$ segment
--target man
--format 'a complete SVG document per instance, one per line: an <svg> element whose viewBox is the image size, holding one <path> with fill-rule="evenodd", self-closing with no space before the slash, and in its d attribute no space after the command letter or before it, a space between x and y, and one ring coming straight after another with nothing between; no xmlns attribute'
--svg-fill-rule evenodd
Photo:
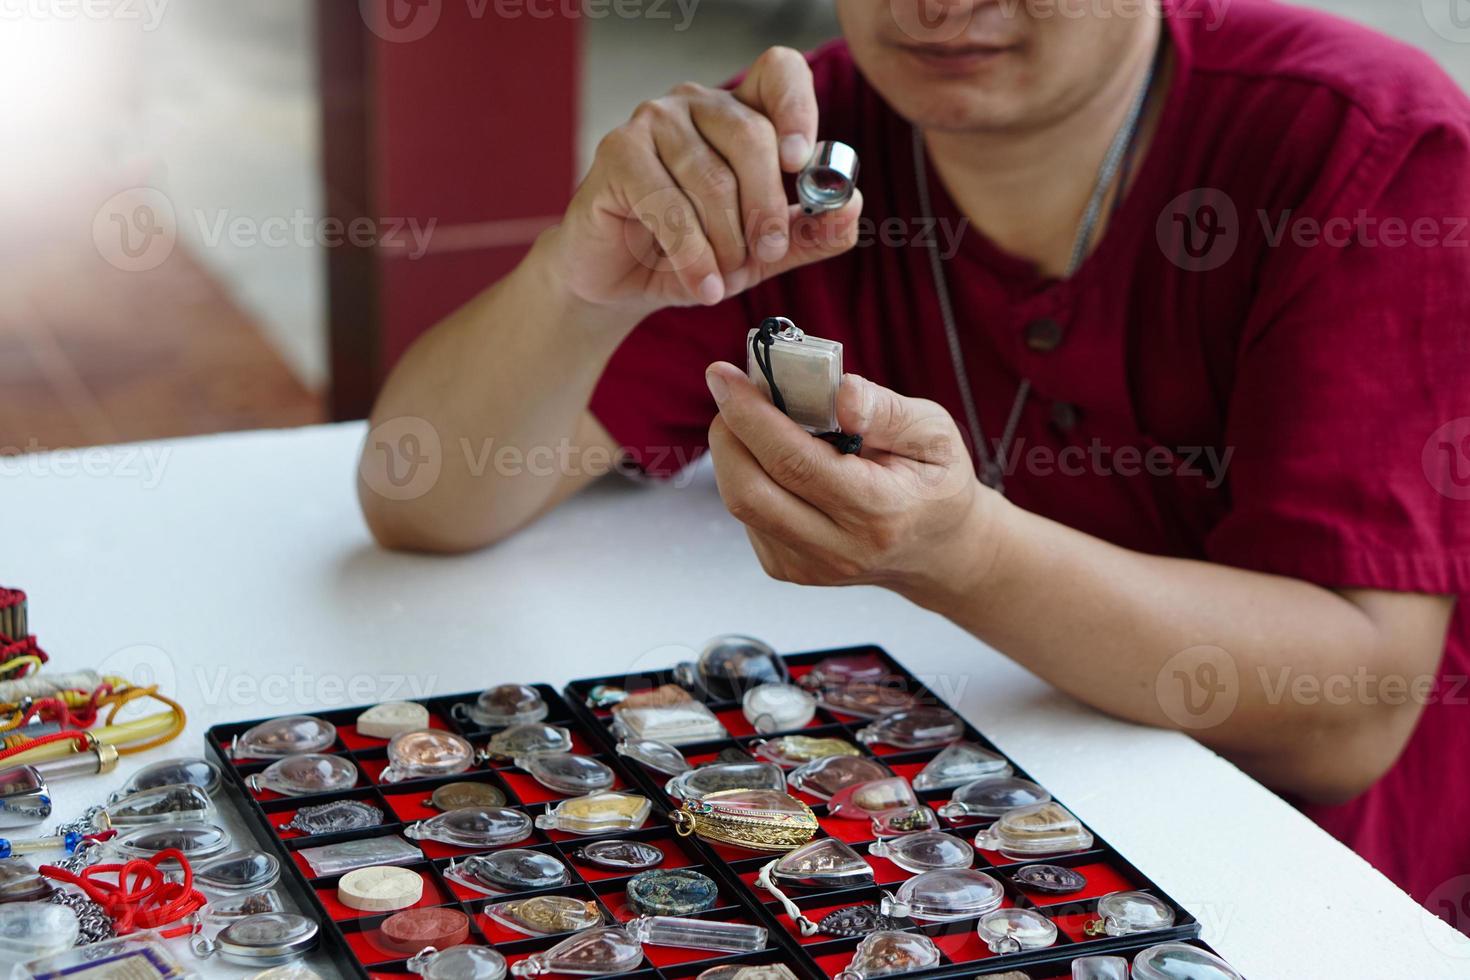
<svg viewBox="0 0 1470 980"><path fill-rule="evenodd" d="M729 92L689 84L642 106L603 142L561 225L545 234L515 272L421 340L392 375L374 414L375 425L404 415L428 419L445 441L574 448L566 473L476 477L451 454L433 491L411 502L361 494L369 525L385 546L450 552L484 546L526 525L622 458L665 476L709 445L722 497L771 575L801 584L881 584L954 621L1075 697L1124 719L1188 731L1286 795L1436 912L1470 865L1470 717L1458 679L1470 668L1470 618L1454 604L1470 580L1470 248L1470 104L1427 59L1364 29L1264 0L1169 0L1160 12L1144 5L836 0L845 40L805 59L786 49L767 52ZM757 393L742 368L746 331L773 314L847 347L837 417L866 444L855 457L805 433ZM849 142L862 158L861 193L837 212L803 216L785 190L820 136Z"/></svg>

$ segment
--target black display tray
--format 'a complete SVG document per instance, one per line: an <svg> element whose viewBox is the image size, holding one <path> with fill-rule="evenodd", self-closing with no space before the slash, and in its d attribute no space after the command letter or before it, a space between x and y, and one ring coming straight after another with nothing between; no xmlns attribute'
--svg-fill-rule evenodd
<svg viewBox="0 0 1470 980"><path fill-rule="evenodd" d="M1036 861L1014 861L996 853L977 851L976 869L992 871L1005 887L1008 905L1037 910L1057 923L1059 938L1053 947L1001 955L992 953L978 937L973 920L907 926L931 937L944 955L944 961L932 968L904 975L920 980L981 975L1019 969L1034 977L1070 976L1069 963L1080 956L1112 954L1128 956L1157 943L1196 939L1201 929L1195 918L1099 836L1090 850ZM755 876L771 855L695 840L705 862L724 873L728 887L740 890L759 907L760 920L786 951L788 965L810 980L826 980L849 963L859 939L819 936L802 939L771 895L754 884ZM1087 937L1082 931L1085 922L1096 918L1096 902L1105 892L1140 889L1163 899L1175 912L1175 925L1169 929L1123 937ZM605 751L613 751L618 738L610 729L611 711L588 707L588 696L596 686L610 686L638 690L673 682L673 669L574 681L565 691L575 713L599 736ZM910 875L885 860L870 857L878 878L877 886L836 891L792 890L788 894L813 920L835 907L874 902ZM745 719L738 701L705 701L727 727L732 737L680 747L692 763L705 762L725 749L788 733L756 734ZM1046 896L1023 889L1011 876L1027 863L1057 864L1078 869L1089 878L1089 887L1074 896ZM795 680L825 658L872 653L882 658L910 690L941 706L946 702L881 648L862 646L782 656ZM823 835L838 836L863 854L874 838L866 822L828 816L821 800L796 794L812 807L821 822ZM883 746L861 748L898 774L912 778L940 749L902 751ZM860 746L854 733L869 722L821 709L801 734L840 737ZM625 759L637 785L658 802L678 806L664 791L665 776ZM943 822L943 828L968 840L989 820L977 818L959 823ZM986 737L967 723L965 738L1005 757ZM950 789L918 793L920 800L936 807L950 798ZM1019 777L1031 778L1019 764L1007 757Z"/></svg>
<svg viewBox="0 0 1470 980"><path fill-rule="evenodd" d="M337 876L315 877L296 854L302 847L400 833L408 823L436 814L418 802L440 784L462 780L487 781L503 789L510 805L534 816L564 797L542 787L511 764L477 764L469 772L445 778L380 785L376 774L386 762L386 741L357 736L354 721L364 707L316 713L339 727L337 743L330 752L355 761L361 773L356 789L318 796L286 797L252 792L244 779L268 766L269 761L236 761L227 752L233 738L264 719L215 726L206 733L207 750L225 773L224 784L257 841L283 861L282 883L303 909L321 922L324 947L349 977L401 979L407 975L404 957L375 947L372 936L387 914L368 914L346 908L335 900ZM470 915L470 943L492 943L511 963L567 937L532 938L509 931L478 914L485 906L504 899L471 893L442 876L451 856L473 852L433 842L418 841L426 860L409 866L425 878L425 898L418 907L454 907ZM720 884L722 893L718 906L699 917L754 922L757 911L731 887L722 871L704 866L707 857L692 841L674 835L661 800L655 799L653 812L641 830L599 836L652 842L668 855L663 867L685 866L706 872ZM567 853L590 838L537 829L530 840L515 845L561 856L574 878L570 885L527 894L564 894L598 902L608 920L625 921L633 916L623 900L627 875L581 867ZM384 809L386 824L368 830L311 837L283 835L277 830L299 807L339 799L359 799ZM780 961L784 950L775 944L761 953L735 956L704 951L647 948L643 967L624 975L637 980L685 980L718 964L760 964ZM570 727L581 751L600 759L613 767L623 788L637 785L625 766L549 686L534 685L551 709L546 721ZM422 700L436 725L460 733L480 749L490 732L454 721L450 709L459 702L473 703L478 692Z"/></svg>
<svg viewBox="0 0 1470 980"><path fill-rule="evenodd" d="M269 761L237 761L227 752L232 738L268 718L214 726L206 734L207 751L225 773L224 785L259 844L282 859L282 886L322 924L323 946L347 975L364 980L401 980L408 975L405 958L374 946L372 936L386 915L356 912L335 901L337 876L315 877L296 853L305 846L400 833L409 823L436 814L422 803L437 785L459 780L488 781L505 791L509 804L534 816L565 797L546 789L511 764L480 764L455 777L386 784L376 778L386 762L386 741L359 736L354 723L364 706L316 713L339 727L332 753L353 760L361 774L356 788L332 794L292 798L251 791L244 780L267 766ZM824 980L846 967L858 940L823 937L803 942L768 894L752 885L755 872L770 856L676 836L668 819L673 802L663 791L664 777L616 754L609 712L586 707L586 695L597 685L645 687L672 681L672 670L574 681L567 689L568 702L547 685L534 685L549 706L548 721L571 728L579 750L611 765L621 786L647 793L654 810L642 829L600 836L648 841L666 851L666 866L688 866L706 872L721 886L721 900L705 917L758 923L769 929L771 946L758 954L737 955L647 947L643 966L622 976L643 980L690 980L715 965L784 963L807 980ZM909 926L930 936L946 955L942 965L907 975L922 980L1018 971L1033 980L1067 980L1073 958L1108 953L1127 956L1162 941L1187 941L1200 946L1198 921L1100 838L1090 850L1046 861L1076 867L1090 878L1087 892L1058 901L1027 893L1010 877L1023 863L977 851L976 868L994 871L1005 887L1009 904L1036 908L1057 921L1061 935L1055 947L1002 956L991 954L977 938L973 921ZM458 908L471 917L470 942L494 945L513 963L566 937L531 938L503 929L478 913L498 898L475 894L443 878L451 856L471 852L432 842L415 842L425 851L425 860L410 866L425 876L425 898L419 905ZM1087 938L1080 931L1103 892L1137 888L1158 895L1176 911L1173 928L1130 937ZM538 829L530 840L516 845L557 854L571 870L573 883L545 893L574 895L599 903L610 922L632 918L622 893L628 876L582 867L568 853L588 838ZM276 830L300 807L337 799L360 799L382 808L386 824L368 830L308 838ZM870 859L879 872L879 887L793 895L805 909L819 909L876 900L882 888L894 888L906 874L882 859ZM732 745L746 746L760 737L749 728L737 702L708 702L730 729L730 738L683 748L692 761L703 761ZM455 720L451 708L473 702L479 691L420 700L436 725L466 736L479 749L491 732ZM942 704L929 688L878 647L858 647L785 656L797 678L825 657L870 652L883 657L907 685ZM820 801L808 798L824 828L864 851L871 838L866 823L828 817ZM937 750L891 752L881 747L870 752L899 774L912 777ZM821 710L805 733L849 737L867 722ZM969 840L983 820L945 827ZM999 752L982 734L967 725L967 739ZM949 790L919 794L934 806L948 798Z"/></svg>

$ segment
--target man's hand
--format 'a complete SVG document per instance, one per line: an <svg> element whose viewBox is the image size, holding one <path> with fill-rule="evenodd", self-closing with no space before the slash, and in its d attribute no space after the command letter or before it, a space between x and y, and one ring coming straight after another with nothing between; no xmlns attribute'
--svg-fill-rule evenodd
<svg viewBox="0 0 1470 980"><path fill-rule="evenodd" d="M707 382L720 410L708 433L720 494L731 513L743 523L765 571L778 579L808 585L877 584L923 603L942 593L981 583L994 559L996 537L988 526L997 510L998 497L979 483L957 426L943 408L930 401L906 398L855 375L844 375L838 399L838 417L843 431L864 436L862 455L844 456L826 442L812 437L775 408L735 366L721 362L707 369Z"/></svg>
<svg viewBox="0 0 1470 980"><path fill-rule="evenodd" d="M685 82L665 96L641 104L628 121L601 140L590 170L554 234L551 265L556 281L587 305L631 314L634 320L666 306L717 303L782 272L844 252L856 243L861 194L837 211L808 217L787 200L782 175L798 172L808 161L817 140L818 108L811 70L799 51L774 47L763 54L733 92Z"/></svg>

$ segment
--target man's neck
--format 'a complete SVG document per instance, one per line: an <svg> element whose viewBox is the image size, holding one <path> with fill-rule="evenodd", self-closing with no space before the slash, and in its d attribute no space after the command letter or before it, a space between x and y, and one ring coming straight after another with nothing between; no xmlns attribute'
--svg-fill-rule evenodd
<svg viewBox="0 0 1470 980"><path fill-rule="evenodd" d="M981 233L1006 252L1034 263L1042 275L1055 278L1065 276L1085 208L1097 185L1099 170L1110 145L1126 122L1131 107L1155 57L1161 26L1155 18L1127 55L1125 65L1096 94L1053 123L1024 132L1009 134L928 131L924 134L929 157L944 186L959 209ZM1167 73L1161 73L1139 125L1134 156L1141 159L1151 142L1163 101L1158 94L1167 90ZM1089 247L1101 239L1114 199L1127 188L1111 187Z"/></svg>

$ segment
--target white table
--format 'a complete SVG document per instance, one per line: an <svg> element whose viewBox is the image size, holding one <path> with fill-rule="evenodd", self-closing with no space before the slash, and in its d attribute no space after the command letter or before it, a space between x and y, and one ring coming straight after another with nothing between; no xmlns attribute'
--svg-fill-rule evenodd
<svg viewBox="0 0 1470 980"><path fill-rule="evenodd" d="M1277 797L1188 737L1122 724L1077 704L948 623L880 590L803 590L766 579L737 524L723 510L706 469L683 488L601 484L513 540L473 557L435 558L389 554L375 549L358 513L354 489L355 458L364 428L353 424L0 461L0 582L29 592L33 628L58 669L97 666L116 672L152 671L191 711L186 735L141 761L200 750L204 730L215 723L416 695L476 689L504 680L565 681L687 659L706 637L723 632L752 632L788 652L876 641L900 658L1204 923L1204 936L1252 978L1461 977L1470 975L1470 944ZM58 812L68 816L125 776L137 758L106 781L58 783Z"/></svg>

